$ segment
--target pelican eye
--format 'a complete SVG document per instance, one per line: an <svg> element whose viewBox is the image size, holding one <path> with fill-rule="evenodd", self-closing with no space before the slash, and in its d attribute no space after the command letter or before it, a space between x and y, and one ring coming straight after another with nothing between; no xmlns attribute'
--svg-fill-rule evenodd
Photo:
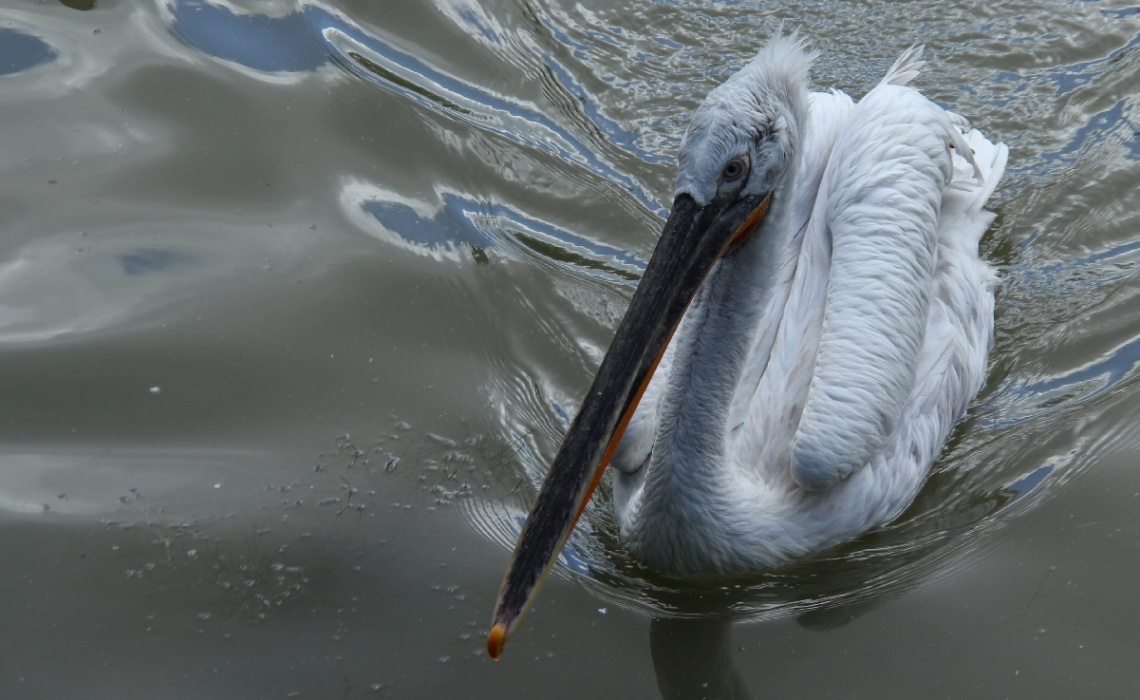
<svg viewBox="0 0 1140 700"><path fill-rule="evenodd" d="M746 163L743 158L735 158L727 163L722 171L722 180L726 182L731 182L737 180L744 175L746 168Z"/></svg>

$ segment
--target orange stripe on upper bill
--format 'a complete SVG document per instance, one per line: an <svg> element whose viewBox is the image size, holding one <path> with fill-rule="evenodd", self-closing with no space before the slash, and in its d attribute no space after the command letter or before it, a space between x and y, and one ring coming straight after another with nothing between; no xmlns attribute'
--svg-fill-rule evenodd
<svg viewBox="0 0 1140 700"><path fill-rule="evenodd" d="M725 248L726 252L733 249L744 241L759 223L767 213L771 199L770 193L750 214L746 220L737 230L729 241Z"/></svg>

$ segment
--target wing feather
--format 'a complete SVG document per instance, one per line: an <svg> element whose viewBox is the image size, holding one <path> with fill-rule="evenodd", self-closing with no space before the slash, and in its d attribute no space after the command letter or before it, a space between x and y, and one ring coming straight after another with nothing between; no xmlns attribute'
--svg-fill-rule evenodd
<svg viewBox="0 0 1140 700"><path fill-rule="evenodd" d="M865 464L886 445L913 387L928 317L937 252L940 210L944 192L953 175L952 144L959 153L971 153L961 132L952 124L949 114L910 88L885 80L858 103L847 127L837 141L824 180L826 227L831 239L832 263L815 371L793 445L792 476L799 485L810 490L827 489Z"/></svg>

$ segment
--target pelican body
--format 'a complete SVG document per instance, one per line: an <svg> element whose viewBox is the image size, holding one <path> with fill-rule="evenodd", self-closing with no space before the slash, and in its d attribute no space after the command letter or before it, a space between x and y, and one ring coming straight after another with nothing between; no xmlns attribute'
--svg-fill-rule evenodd
<svg viewBox="0 0 1140 700"><path fill-rule="evenodd" d="M614 503L624 543L635 557L662 573L683 579L746 575L840 543L894 518L912 501L951 430L983 383L993 328L993 271L978 256L978 241L995 216L983 208L1005 168L1007 151L908 85L923 64L921 46L907 51L858 104L841 92L808 92L809 53L794 35L776 37L747 65L707 95L682 140L674 202L657 248L577 417L569 429L520 536L499 596L487 649L494 659L523 617L608 463L613 466Z"/></svg>

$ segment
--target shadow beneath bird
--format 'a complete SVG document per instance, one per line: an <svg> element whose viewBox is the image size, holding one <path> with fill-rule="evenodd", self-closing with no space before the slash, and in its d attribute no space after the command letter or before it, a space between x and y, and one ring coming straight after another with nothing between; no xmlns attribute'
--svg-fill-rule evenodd
<svg viewBox="0 0 1140 700"><path fill-rule="evenodd" d="M682 619L654 618L650 626L650 646L659 690L664 700L750 700L754 698L733 663L731 652L731 621L726 619Z"/></svg>

